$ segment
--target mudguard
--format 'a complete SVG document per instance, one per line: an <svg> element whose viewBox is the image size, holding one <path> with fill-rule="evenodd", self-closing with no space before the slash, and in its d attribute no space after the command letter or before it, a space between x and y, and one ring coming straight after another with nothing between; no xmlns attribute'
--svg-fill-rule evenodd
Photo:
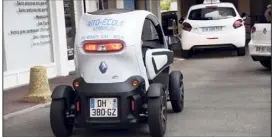
<svg viewBox="0 0 273 137"><path fill-rule="evenodd" d="M158 83L153 83L155 84L152 84L149 86L147 94L148 98L160 97L161 95L160 94L161 90L164 90L164 86L163 85Z"/></svg>
<svg viewBox="0 0 273 137"><path fill-rule="evenodd" d="M180 100L180 76L182 79L182 85L183 83L183 74L179 71L175 71L171 72L169 80L169 95L171 100Z"/></svg>
<svg viewBox="0 0 273 137"><path fill-rule="evenodd" d="M72 103L74 100L76 96L74 89L71 86L67 85L60 85L56 87L55 88L53 91L51 96L52 100L59 99L65 99L67 101L68 105Z"/></svg>

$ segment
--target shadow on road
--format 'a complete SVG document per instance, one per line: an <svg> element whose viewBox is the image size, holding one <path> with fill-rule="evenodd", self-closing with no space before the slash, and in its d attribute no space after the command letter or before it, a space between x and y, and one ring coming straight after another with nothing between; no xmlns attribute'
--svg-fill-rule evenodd
<svg viewBox="0 0 273 137"><path fill-rule="evenodd" d="M118 129L112 130L104 130L80 129L75 129L73 133L72 137L82 137L86 136L91 137L150 137L148 126L143 124L129 129L128 130L124 129L125 130L121 129L117 130Z"/></svg>
<svg viewBox="0 0 273 137"><path fill-rule="evenodd" d="M233 57L237 57L237 54L235 50L229 49L204 49L202 50L198 50L194 51L191 58L189 59L194 59L209 58L220 58Z"/></svg>
<svg viewBox="0 0 273 137"><path fill-rule="evenodd" d="M237 54L237 53L235 49L224 48L221 48L217 49L196 49L196 50L192 52L192 56L189 58L187 59L200 59L217 58L238 57ZM178 48L176 47L172 49L174 53L174 56L178 58L181 58L181 48ZM248 54L248 50L246 47L246 57Z"/></svg>
<svg viewBox="0 0 273 137"><path fill-rule="evenodd" d="M257 69L250 69L244 70L244 73L248 75L271 75L271 73L272 71L268 69L263 67L259 62L254 62L257 63L261 66L261 67Z"/></svg>
<svg viewBox="0 0 273 137"><path fill-rule="evenodd" d="M148 124L142 123L144 124L137 125L128 129L121 129L119 130L115 129L111 130L106 130L100 129L102 130L88 129L74 129L72 136L73 137L151 137L149 130ZM178 113L174 113L171 107L169 105L168 108L169 106L167 113L168 111L168 116L180 114Z"/></svg>

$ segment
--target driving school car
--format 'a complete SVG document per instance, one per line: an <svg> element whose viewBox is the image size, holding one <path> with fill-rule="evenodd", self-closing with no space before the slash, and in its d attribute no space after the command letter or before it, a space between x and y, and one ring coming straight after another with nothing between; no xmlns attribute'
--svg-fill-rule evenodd
<svg viewBox="0 0 273 137"><path fill-rule="evenodd" d="M74 127L79 128L109 129L122 128L129 128L140 123L148 123L150 132L153 137L163 137L166 131L167 119L167 101L170 101L174 112L181 112L184 107L184 93L183 76L180 71L171 71L170 66L173 61L173 52L168 49L168 45L158 19L151 13L147 11L136 11L121 9L103 10L84 14L79 23L75 40L75 61L77 78L73 82L73 86L65 85L61 85L55 88L52 94L52 101L50 111L50 119L52 131L56 137L66 137L71 135Z"/></svg>
<svg viewBox="0 0 273 137"><path fill-rule="evenodd" d="M253 60L254 61L258 61L265 67L269 69L271 69L272 64L271 63L271 52L272 48L271 37L271 23L266 22L265 19L263 15L261 17L257 16L257 17L262 18L264 18L264 19L256 20L256 21L251 30L251 40L248 45L249 45L249 52Z"/></svg>
<svg viewBox="0 0 273 137"><path fill-rule="evenodd" d="M242 18L239 14L235 7L232 3L224 2L220 2L220 0L204 0L203 4L200 4L191 6L186 17L185 16L185 20L179 20L182 25L182 31L181 35L182 43L182 48L181 52L182 57L187 58L191 57L192 53L195 49L214 48L232 48L236 50L238 56L245 56L245 40L246 38L244 22L245 16Z"/></svg>

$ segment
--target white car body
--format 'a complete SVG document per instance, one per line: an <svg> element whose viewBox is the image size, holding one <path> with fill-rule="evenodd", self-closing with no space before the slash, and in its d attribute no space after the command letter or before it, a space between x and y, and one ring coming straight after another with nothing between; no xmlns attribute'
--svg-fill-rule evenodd
<svg viewBox="0 0 273 137"><path fill-rule="evenodd" d="M182 49L187 51L193 48L200 48L219 47L223 46L230 45L237 48L245 48L246 31L243 20L239 14L235 7L232 3L226 3L217 1L211 4L210 2L191 6L186 17L182 24L183 29L181 34L182 44ZM219 9L215 12L209 12L205 14L200 11L204 15L198 14L205 17L211 17L215 16L219 19L207 20L191 19L191 15L190 15L192 11L206 8L206 10L211 8L215 8L215 7L224 9L227 8L231 11L234 10L232 14L233 16L228 17L220 16ZM185 24L190 24L191 28L190 31L186 30ZM235 21L239 28L234 28ZM210 13L217 13L214 15ZM225 17L220 20L221 17ZM220 14L223 15L223 13Z"/></svg>
<svg viewBox="0 0 273 137"><path fill-rule="evenodd" d="M271 24L269 23L255 23L252 29L251 38L250 42L249 43L249 52L251 56L272 57L271 56L271 49L272 45L271 40Z"/></svg>
<svg viewBox="0 0 273 137"><path fill-rule="evenodd" d="M249 53L253 60L254 61L258 61L265 67L269 69L271 69L271 49L272 45L271 40L271 23L267 23L264 22L260 23L255 23L251 30L251 39L248 45L249 45Z"/></svg>
<svg viewBox="0 0 273 137"><path fill-rule="evenodd" d="M153 21L156 26L159 22L156 16L147 11L142 10L140 11L134 11L116 14L106 14L98 15L85 13L79 22L78 31L76 34L75 45L75 63L77 75L83 78L88 83L114 83L123 82L132 76L138 75L144 77L146 84L146 90L149 86L149 81L155 78L165 68L170 66L170 62L172 58L165 55L166 52L172 54L172 51L168 50L168 46L163 31L161 34L164 39L162 48L154 49L148 49L145 56L145 60L143 60L142 53L142 43L141 39L143 26L146 18ZM83 47L86 43L98 43L103 42L110 43L114 41L120 42L124 45L122 50L118 52L99 52L89 53L84 50ZM99 66L107 68L107 72L100 72ZM103 43L98 46L105 48ZM156 73L155 70L161 70ZM152 64L154 60L156 64ZM156 55L153 53L159 53Z"/></svg>

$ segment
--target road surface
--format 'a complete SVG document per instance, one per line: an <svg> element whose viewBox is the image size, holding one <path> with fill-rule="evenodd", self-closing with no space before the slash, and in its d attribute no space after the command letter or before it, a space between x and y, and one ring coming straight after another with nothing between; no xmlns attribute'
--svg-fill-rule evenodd
<svg viewBox="0 0 273 137"><path fill-rule="evenodd" d="M199 136L271 136L271 71L267 70L257 62L253 62L249 56L239 57L229 54L231 52L225 52L211 55L211 53L200 53L192 58L184 61L176 61L174 65L174 69L182 71L184 75L185 91L185 107L183 112L177 114L173 113L169 104L169 111L166 137ZM4 121L4 136L7 137L23 136L28 137L33 136L38 137L53 137L50 126L49 119L49 108L45 108L21 115L8 120ZM87 136L92 137L127 137L132 136L145 137L149 137L149 132L148 127L144 125L137 129L133 129L129 131L94 131L90 132L83 130L76 129L73 134L73 137Z"/></svg>

